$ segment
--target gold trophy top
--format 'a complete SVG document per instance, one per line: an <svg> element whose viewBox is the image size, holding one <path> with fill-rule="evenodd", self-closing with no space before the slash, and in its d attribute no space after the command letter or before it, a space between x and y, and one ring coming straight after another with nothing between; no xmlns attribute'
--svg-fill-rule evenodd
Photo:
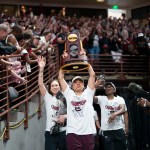
<svg viewBox="0 0 150 150"><path fill-rule="evenodd" d="M88 68L88 62L87 58L86 53L82 45L82 43L80 39L79 33L68 33L66 40L64 54L63 52L62 59L62 65L61 69L65 70L63 71L71 72L84 70Z"/></svg>

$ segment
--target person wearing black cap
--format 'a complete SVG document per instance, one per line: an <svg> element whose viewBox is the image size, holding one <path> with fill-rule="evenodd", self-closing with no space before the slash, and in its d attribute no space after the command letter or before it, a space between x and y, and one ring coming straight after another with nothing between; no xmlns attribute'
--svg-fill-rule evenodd
<svg viewBox="0 0 150 150"><path fill-rule="evenodd" d="M64 78L64 71L60 68L58 79L67 102L67 131L66 129L67 137L67 146L68 150L80 150L78 149L87 150L94 150L94 135L92 135L96 133L96 130L94 118L93 98L95 91L95 73L91 65L90 64L88 68L89 76L88 81L87 88L84 87L84 81L82 77L78 76L74 77L72 80L72 85L70 88Z"/></svg>
<svg viewBox="0 0 150 150"><path fill-rule="evenodd" d="M96 103L100 105L101 111L101 124L102 136L104 148L106 150L126 150L126 138L125 133L123 129L124 128L124 124L122 118L122 114L124 114L126 112L125 103L124 99L116 94L116 89L115 85L111 82L106 82L104 86L106 96L95 96L94 99L94 103Z"/></svg>

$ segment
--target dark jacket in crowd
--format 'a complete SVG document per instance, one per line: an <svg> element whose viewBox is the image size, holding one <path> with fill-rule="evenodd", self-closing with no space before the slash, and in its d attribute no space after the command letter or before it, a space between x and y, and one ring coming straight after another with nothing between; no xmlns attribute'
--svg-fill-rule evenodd
<svg viewBox="0 0 150 150"><path fill-rule="evenodd" d="M144 36L140 37L137 37L136 42L136 44L139 56L140 55L148 55L148 44L145 38L144 37Z"/></svg>
<svg viewBox="0 0 150 150"><path fill-rule="evenodd" d="M0 40L0 55L7 55L11 54L17 50L18 49L14 46L8 46L4 45Z"/></svg>

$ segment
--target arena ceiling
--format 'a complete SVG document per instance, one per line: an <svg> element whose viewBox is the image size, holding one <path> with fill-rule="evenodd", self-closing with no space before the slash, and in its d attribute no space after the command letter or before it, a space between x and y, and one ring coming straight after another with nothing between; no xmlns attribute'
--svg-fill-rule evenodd
<svg viewBox="0 0 150 150"><path fill-rule="evenodd" d="M1 0L0 3L1 4L12 4L29 5L41 5L46 6L67 7L77 7L82 8L80 7L87 8L112 8L113 5L119 5L117 6L121 9L136 8L144 6L149 6L150 4L150 0L104 0L104 2L97 2L97 0L23 0Z"/></svg>

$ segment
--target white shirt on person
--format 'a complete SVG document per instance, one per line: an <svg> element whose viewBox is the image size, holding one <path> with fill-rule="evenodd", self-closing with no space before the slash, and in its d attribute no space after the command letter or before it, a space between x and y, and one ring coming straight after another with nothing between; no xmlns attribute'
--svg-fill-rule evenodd
<svg viewBox="0 0 150 150"><path fill-rule="evenodd" d="M95 34L93 41L93 47L95 47L99 46L99 38L97 34Z"/></svg>
<svg viewBox="0 0 150 150"><path fill-rule="evenodd" d="M100 120L99 119L96 111L94 109L94 121Z"/></svg>
<svg viewBox="0 0 150 150"><path fill-rule="evenodd" d="M96 127L96 121L100 121L99 120L98 116L97 111L94 110L93 114L94 113L93 115L95 124ZM94 136L98 135L96 134L98 133L94 134Z"/></svg>
<svg viewBox="0 0 150 150"><path fill-rule="evenodd" d="M46 118L47 116L46 125L46 131L50 131L50 129L54 126L56 121L57 121L57 117L59 116L59 111L63 105L62 101L61 101L57 99L56 98L56 97L51 95L51 93L50 95L46 89L46 93L44 97L43 98L45 102L46 112ZM60 130L61 131L65 131L66 129L66 125L65 127L61 127Z"/></svg>
<svg viewBox="0 0 150 150"><path fill-rule="evenodd" d="M43 43L47 45L49 44L49 41L46 41L46 40L45 36L41 36L40 39L39 43L42 44Z"/></svg>
<svg viewBox="0 0 150 150"><path fill-rule="evenodd" d="M122 129L124 126L124 124L122 120L122 115L116 117L114 121L112 123L108 123L108 119L111 114L118 111L120 109L119 106L120 104L124 104L125 106L125 102L123 98L119 96L113 98L115 99L111 100L108 100L107 96L97 96L98 98L98 104L100 105L101 111L101 130L106 131L111 130L115 130Z"/></svg>
<svg viewBox="0 0 150 150"><path fill-rule="evenodd" d="M96 133L95 120L94 122L93 113L94 115L93 101L94 91L96 90L92 90L88 87L86 88L82 94L82 95L79 96L75 94L75 92L68 86L64 92L65 93L63 93L66 99L67 103L67 134L69 133L73 133L79 135L85 135L92 134Z"/></svg>

